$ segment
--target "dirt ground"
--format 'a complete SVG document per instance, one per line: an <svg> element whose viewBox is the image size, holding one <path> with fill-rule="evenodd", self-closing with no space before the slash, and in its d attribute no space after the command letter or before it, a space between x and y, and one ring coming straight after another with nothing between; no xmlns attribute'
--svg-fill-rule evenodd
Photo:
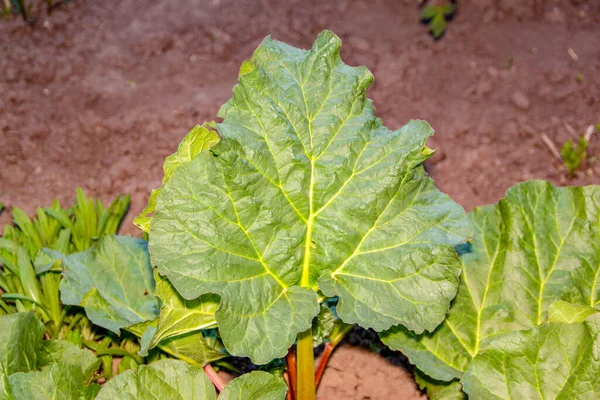
<svg viewBox="0 0 600 400"><path fill-rule="evenodd" d="M78 185L89 194L108 200L118 193L131 193L133 206L123 229L126 233L137 234L130 220L142 210L151 189L160 186L162 162L192 126L215 118L218 108L230 97L239 66L267 34L296 46L309 47L319 31L330 28L344 40L342 55L347 64L368 66L377 78L370 91L379 116L389 128L398 128L411 118L427 119L438 132L428 145L440 149L427 166L439 187L467 209L496 201L515 183L529 179L549 179L558 185L600 183L600 132L591 138L589 163L570 181L541 138L545 135L558 147L568 139L583 134L588 126L600 122L600 0L465 0L443 39L435 42L419 22L417 0L325 1L230 0L110 1L74 0L57 8L50 17L41 11L35 25L27 26L18 18L0 22L0 202L33 212L35 207L48 205L54 197L71 203ZM334 356L318 396L324 399L414 399L421 397L407 373L369 352L343 347ZM0 222L9 222L10 213L0 214Z"/></svg>

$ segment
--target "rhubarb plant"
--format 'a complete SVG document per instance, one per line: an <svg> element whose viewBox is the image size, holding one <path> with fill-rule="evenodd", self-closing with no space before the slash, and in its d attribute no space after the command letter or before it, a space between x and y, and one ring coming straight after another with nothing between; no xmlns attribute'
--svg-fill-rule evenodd
<svg viewBox="0 0 600 400"><path fill-rule="evenodd" d="M336 313L343 322L382 331L398 324L417 334L433 330L443 321L458 285L460 263L454 247L470 238L470 224L462 208L437 189L421 164L434 153L425 143L434 132L425 121L411 121L399 130L388 130L375 115L373 104L364 94L374 78L366 68L346 66L339 56L341 40L328 30L320 34L310 50L301 50L267 37L242 68L231 99L218 112L223 121L196 127L167 162L162 187L154 193L148 208L136 222L149 232L149 248L152 262L187 302L208 294L220 295L220 303L214 315L225 347L232 355L249 357L259 365L283 357L297 340L297 399L312 399L315 395L312 324L323 300L337 298Z"/></svg>
<svg viewBox="0 0 600 400"><path fill-rule="evenodd" d="M433 333L417 334L402 327L396 327L382 334L383 341L392 348L403 351L421 372L419 383L427 389L430 398L464 398L461 383L470 398L595 398L600 394L599 359L595 355L599 350L597 317L589 316L600 308L600 186L556 188L546 181L531 181L514 186L498 204L477 208L470 214L475 230L472 249L466 249L462 258L462 276L457 296L445 321Z"/></svg>

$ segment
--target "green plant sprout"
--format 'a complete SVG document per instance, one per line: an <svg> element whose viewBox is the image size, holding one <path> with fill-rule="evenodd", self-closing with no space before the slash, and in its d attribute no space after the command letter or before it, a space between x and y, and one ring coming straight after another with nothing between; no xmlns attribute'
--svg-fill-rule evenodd
<svg viewBox="0 0 600 400"><path fill-rule="evenodd" d="M458 2L444 2L446 3L431 5L426 5L421 11L421 17L423 21L428 21L429 30L436 39L439 39L445 32L447 24L447 19L451 18L455 13L458 7Z"/></svg>
<svg viewBox="0 0 600 400"><path fill-rule="evenodd" d="M576 171L582 163L586 160L588 144L588 141L585 136L581 136L575 145L572 139L570 139L561 147L560 154L569 177L574 177Z"/></svg>

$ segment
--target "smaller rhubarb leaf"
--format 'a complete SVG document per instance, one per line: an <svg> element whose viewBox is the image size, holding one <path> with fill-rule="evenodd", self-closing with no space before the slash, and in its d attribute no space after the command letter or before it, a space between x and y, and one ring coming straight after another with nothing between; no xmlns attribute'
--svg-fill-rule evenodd
<svg viewBox="0 0 600 400"><path fill-rule="evenodd" d="M416 369L415 369L414 374L415 380L420 389L425 391L429 400L466 400L466 395L462 389L462 385L457 379L449 382L435 380L426 375L422 372Z"/></svg>
<svg viewBox="0 0 600 400"><path fill-rule="evenodd" d="M113 378L104 385L95 399L100 400L143 400L155 398L166 399L195 400L216 400L216 392L212 383L201 368L189 365L183 361L164 359L148 365L142 365L136 369L129 370Z"/></svg>
<svg viewBox="0 0 600 400"><path fill-rule="evenodd" d="M134 224L140 228L144 232L149 233L151 216L155 212L156 200L163 187L170 179L175 169L182 165L192 160L198 153L215 145L219 140L218 134L213 129L215 124L209 123L201 126L197 125L189 132L179 145L176 152L166 158L163 167L164 176L160 188L152 190L148 203L146 207L139 216L134 219Z"/></svg>
<svg viewBox="0 0 600 400"><path fill-rule="evenodd" d="M19 372L27 372L36 369L38 362L38 357L37 350L43 339L43 335L45 328L32 312L22 312L0 316L0 374L9 375Z"/></svg>
<svg viewBox="0 0 600 400"><path fill-rule="evenodd" d="M313 325L312 329L313 335L313 347L316 347L322 344L330 335L336 323L337 318L330 308L323 304L321 304L320 312L313 321Z"/></svg>
<svg viewBox="0 0 600 400"><path fill-rule="evenodd" d="M124 236L109 235L103 237L88 250L66 256L52 249L44 251L57 259L62 259L64 277L60 284L61 298L63 304L83 306L90 320L95 324L119 334L121 328L125 328L138 323L155 319L159 313L159 301L153 294L155 284L147 248L147 242L141 239Z"/></svg>
<svg viewBox="0 0 600 400"><path fill-rule="evenodd" d="M205 294L194 300L185 300L173 287L166 277L163 277L155 271L156 286L154 295L162 300L163 305L157 322L157 328L151 340L142 349L143 354L166 339L185 334L216 327L216 323L214 315L219 305L219 296L212 294Z"/></svg>
<svg viewBox="0 0 600 400"><path fill-rule="evenodd" d="M262 371L256 371L243 375L235 379L226 385L219 397L219 400L242 400L249 399L272 400L284 400L287 393L287 387L283 380L269 373Z"/></svg>
<svg viewBox="0 0 600 400"><path fill-rule="evenodd" d="M589 317L585 322L565 323L549 323L527 330L512 332L499 336L488 345L485 351L477 355L469 365L462 379L465 392L473 399L555 399L559 400L578 399L591 400L600 398L600 313Z"/></svg>

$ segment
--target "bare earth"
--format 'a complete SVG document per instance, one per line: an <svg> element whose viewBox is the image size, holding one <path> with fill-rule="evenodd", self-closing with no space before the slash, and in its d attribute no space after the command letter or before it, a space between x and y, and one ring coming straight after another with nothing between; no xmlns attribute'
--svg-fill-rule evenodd
<svg viewBox="0 0 600 400"><path fill-rule="evenodd" d="M107 200L119 193L131 193L133 204L123 231L138 234L131 221L143 207L151 189L160 186L162 162L192 126L215 118L219 106L229 98L240 65L267 34L306 49L322 29L331 29L343 39L342 57L348 64L369 66L377 79L370 90L378 115L389 128L398 128L412 118L427 119L438 132L428 145L440 149L427 166L439 187L468 209L497 201L515 183L529 179L549 179L559 185L600 183L600 162L592 160L570 181L541 139L544 133L559 147L568 139L584 133L587 126L600 122L600 2L592 0L464 0L442 41L434 41L419 22L416 0L330 1L223 0L117 1L76 0L57 9L49 18L43 11L32 28L16 18L0 24L0 202L33 212L36 206L48 205L55 196L70 204L79 185L89 194ZM342 347L334 356L319 393L319 399L421 399L408 373L363 350ZM596 133L590 143L590 154L597 157L600 152L600 134ZM0 222L9 222L9 213L3 213Z"/></svg>

